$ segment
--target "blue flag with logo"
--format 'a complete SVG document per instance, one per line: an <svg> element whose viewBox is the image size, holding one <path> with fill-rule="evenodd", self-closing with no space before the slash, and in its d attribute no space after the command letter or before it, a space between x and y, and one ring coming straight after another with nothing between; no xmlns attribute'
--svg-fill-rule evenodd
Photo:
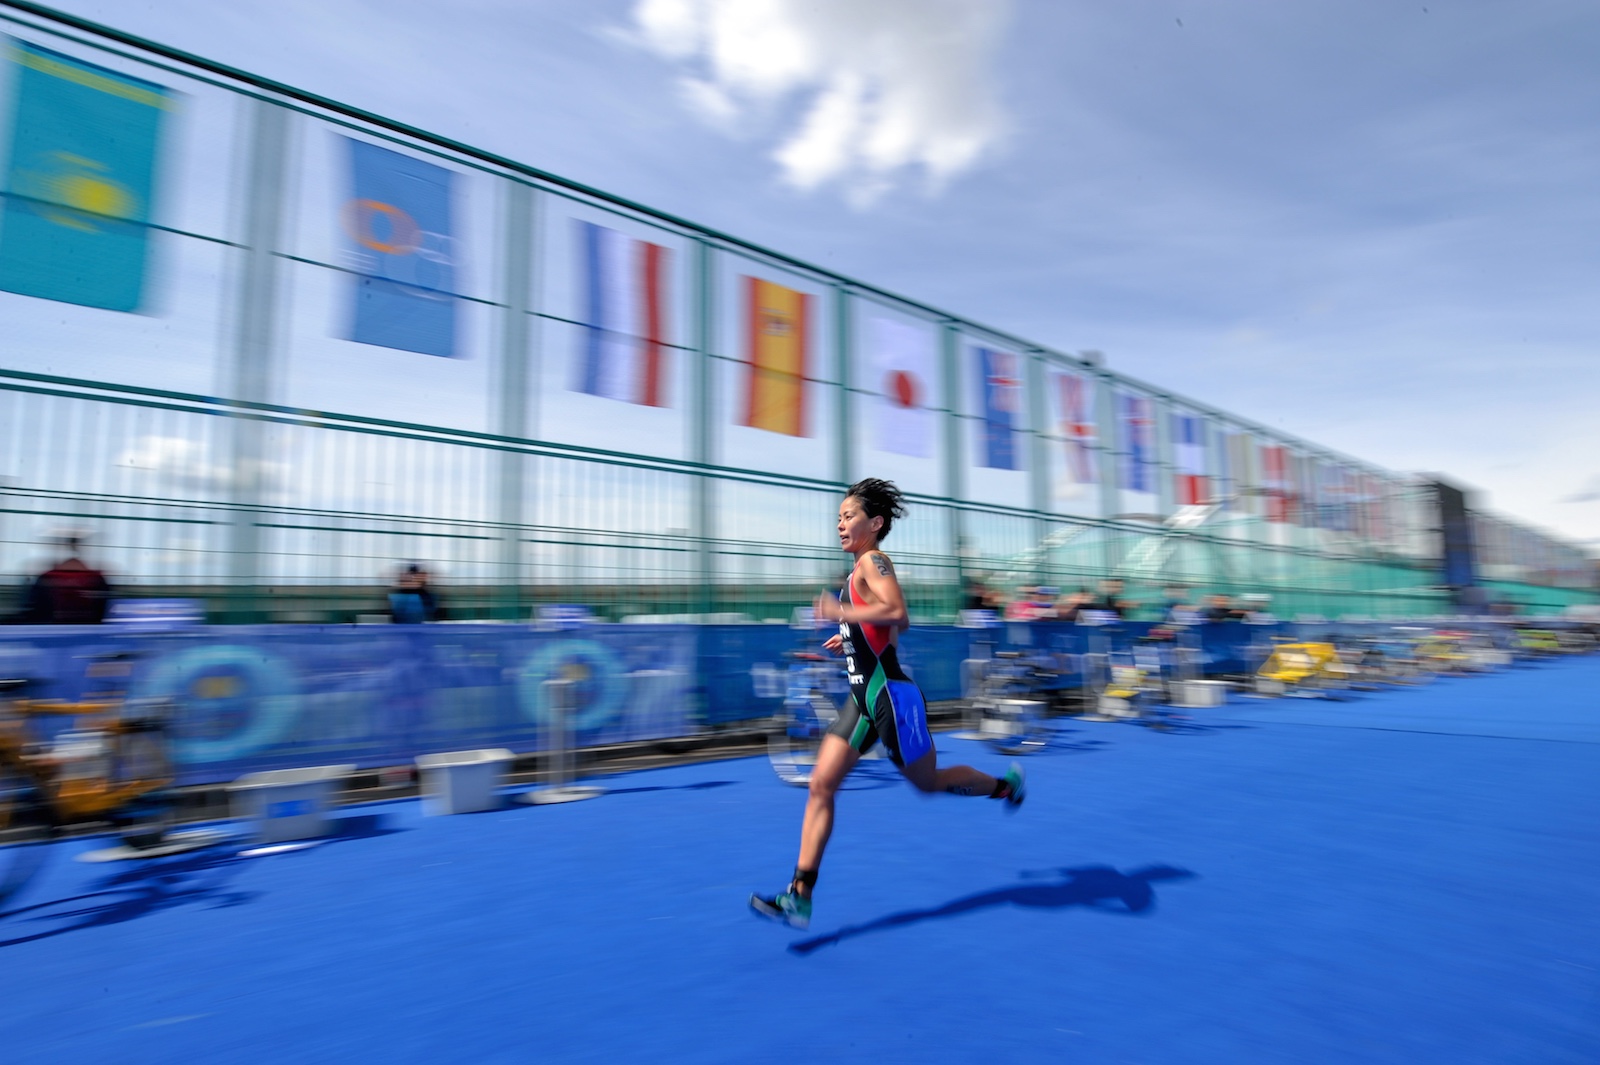
<svg viewBox="0 0 1600 1065"><path fill-rule="evenodd" d="M456 355L455 247L451 216L452 171L363 141L347 138L351 161L352 193L341 214L349 259L356 275L349 339L361 343L444 357Z"/></svg>
<svg viewBox="0 0 1600 1065"><path fill-rule="evenodd" d="M983 409L983 441L981 466L994 469L1015 470L1020 468L1015 438L1020 429L1021 393L1020 358L1017 354L978 347L980 377L979 388Z"/></svg>
<svg viewBox="0 0 1600 1065"><path fill-rule="evenodd" d="M118 311L135 311L143 304L159 139L163 115L174 103L168 89L23 42L8 41L15 69L15 104L0 220L0 289L25 295Z"/></svg>

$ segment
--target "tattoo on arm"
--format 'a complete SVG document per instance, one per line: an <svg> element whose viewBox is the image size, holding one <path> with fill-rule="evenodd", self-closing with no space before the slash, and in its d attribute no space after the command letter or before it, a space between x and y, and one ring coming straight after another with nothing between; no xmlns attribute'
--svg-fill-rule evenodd
<svg viewBox="0 0 1600 1065"><path fill-rule="evenodd" d="M893 567L889 559L883 554L874 552L870 556L871 561L873 562L881 576L887 577L893 574Z"/></svg>

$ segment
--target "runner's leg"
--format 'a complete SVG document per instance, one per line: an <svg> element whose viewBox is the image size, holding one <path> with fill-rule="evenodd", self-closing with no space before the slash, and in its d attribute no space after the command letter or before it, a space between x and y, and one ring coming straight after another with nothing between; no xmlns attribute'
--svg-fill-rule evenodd
<svg viewBox="0 0 1600 1065"><path fill-rule="evenodd" d="M800 851L797 869L813 873L817 871L833 828L836 792L847 775L859 760L860 754L845 740L836 735L824 735L810 780L808 800L802 826ZM812 885L797 883L793 889L803 897L810 898Z"/></svg>
<svg viewBox="0 0 1600 1065"><path fill-rule="evenodd" d="M920 791L931 794L941 792L959 795L988 797L994 795L999 784L997 779L970 766L963 765L941 768L937 767L937 751L929 750L926 754L902 768L902 774Z"/></svg>

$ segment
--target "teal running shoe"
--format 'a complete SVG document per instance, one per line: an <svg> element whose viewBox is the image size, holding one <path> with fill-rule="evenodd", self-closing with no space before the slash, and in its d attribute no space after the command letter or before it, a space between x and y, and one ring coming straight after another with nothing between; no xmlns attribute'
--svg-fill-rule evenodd
<svg viewBox="0 0 1600 1065"><path fill-rule="evenodd" d="M812 910L812 903L810 899L802 897L789 890L771 897L764 897L752 893L749 902L751 909L758 915L782 922L795 929L805 929L809 927Z"/></svg>
<svg viewBox="0 0 1600 1065"><path fill-rule="evenodd" d="M1026 796L1026 784L1024 770L1019 763L1013 761L1002 779L1009 785L1010 791L1005 798L1006 808L1009 812L1015 812L1022 804Z"/></svg>

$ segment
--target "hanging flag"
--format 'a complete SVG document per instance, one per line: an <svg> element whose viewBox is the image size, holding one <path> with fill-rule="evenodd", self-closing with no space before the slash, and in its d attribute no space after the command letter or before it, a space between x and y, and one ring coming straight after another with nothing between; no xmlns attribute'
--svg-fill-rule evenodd
<svg viewBox="0 0 1600 1065"><path fill-rule="evenodd" d="M348 339L360 343L450 358L456 352L455 246L451 223L452 171L354 138L344 138L349 149L352 194L341 212L349 260L354 271L353 310Z"/></svg>
<svg viewBox="0 0 1600 1065"><path fill-rule="evenodd" d="M1371 542L1380 545L1387 544L1389 537L1388 521L1386 515L1386 498L1390 490L1387 481L1381 477L1368 477L1367 484L1365 513L1366 535Z"/></svg>
<svg viewBox="0 0 1600 1065"><path fill-rule="evenodd" d="M1151 471L1155 463L1153 432L1154 428L1153 401L1148 397L1123 392L1118 397L1119 422L1122 435L1121 446L1120 479L1122 488L1133 491L1154 492L1155 486Z"/></svg>
<svg viewBox="0 0 1600 1065"><path fill-rule="evenodd" d="M1265 516L1270 523L1289 523L1293 517L1292 492L1288 466L1288 456L1285 448L1280 445L1265 445L1260 448L1261 466L1261 485L1266 499Z"/></svg>
<svg viewBox="0 0 1600 1065"><path fill-rule="evenodd" d="M1360 539L1371 541L1371 526L1369 518L1373 487L1372 477L1363 471L1348 470L1347 474L1349 486L1350 530Z"/></svg>
<svg viewBox="0 0 1600 1065"><path fill-rule="evenodd" d="M758 278L746 277L747 335L746 359L748 370L745 408L741 424L754 428L794 436L805 436L804 407L806 384L809 298L806 294Z"/></svg>
<svg viewBox="0 0 1600 1065"><path fill-rule="evenodd" d="M873 366L878 398L876 446L882 451L922 458L932 456L935 424L933 390L936 340L928 331L896 319L874 315L868 319L869 364Z"/></svg>
<svg viewBox="0 0 1600 1065"><path fill-rule="evenodd" d="M1095 461L1097 437L1093 414L1093 382L1091 378L1067 372L1055 372L1053 376L1057 415L1057 433L1064 443L1065 455L1062 465L1062 475L1058 480L1058 496L1071 498L1081 493L1082 488L1096 483Z"/></svg>
<svg viewBox="0 0 1600 1065"><path fill-rule="evenodd" d="M1197 415L1174 412L1172 416L1176 499L1178 506L1202 505L1211 502L1206 468L1205 421Z"/></svg>
<svg viewBox="0 0 1600 1065"><path fill-rule="evenodd" d="M31 296L116 311L135 311L143 304L161 122L174 101L168 89L14 39L9 46L18 72L0 226L0 289Z"/></svg>
<svg viewBox="0 0 1600 1065"><path fill-rule="evenodd" d="M1022 387L1020 359L1016 354L978 346L979 390L983 408L983 445L980 466L997 469L1016 470L1021 468L1016 438L1021 429L1021 397Z"/></svg>
<svg viewBox="0 0 1600 1065"><path fill-rule="evenodd" d="M575 220L580 258L580 300L577 316L582 325L573 391L649 406L666 406L666 367L668 355L666 316L666 299L669 250L587 221Z"/></svg>
<svg viewBox="0 0 1600 1065"><path fill-rule="evenodd" d="M1330 463L1322 465L1319 492L1320 511L1322 527L1335 531L1354 532L1351 473L1342 466Z"/></svg>

